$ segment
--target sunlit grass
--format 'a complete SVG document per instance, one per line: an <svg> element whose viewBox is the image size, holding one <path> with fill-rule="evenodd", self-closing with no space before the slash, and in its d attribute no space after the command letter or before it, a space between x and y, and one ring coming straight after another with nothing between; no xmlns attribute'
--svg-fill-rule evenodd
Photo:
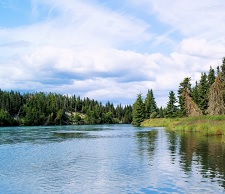
<svg viewBox="0 0 225 194"><path fill-rule="evenodd" d="M164 127L169 130L182 131L189 131L198 132L208 136L215 135L224 135L225 137L225 115L217 115L215 116L201 116L197 117L177 118L165 118L149 119L143 122L141 126L145 126L160 127L158 126Z"/></svg>

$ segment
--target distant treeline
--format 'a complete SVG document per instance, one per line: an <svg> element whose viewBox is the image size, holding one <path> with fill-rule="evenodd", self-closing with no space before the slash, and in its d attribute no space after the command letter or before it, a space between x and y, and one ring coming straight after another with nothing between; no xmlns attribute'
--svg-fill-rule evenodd
<svg viewBox="0 0 225 194"><path fill-rule="evenodd" d="M118 105L115 107L112 103L108 102L104 105L100 102L86 98L82 99L78 96L67 96L59 94L38 92L36 93L27 93L21 94L20 92L10 91L4 91L0 90L0 126L12 126L23 125L27 126L46 125L59 125L82 124L103 124L126 123L131 123L132 119L132 106L126 106Z"/></svg>
<svg viewBox="0 0 225 194"><path fill-rule="evenodd" d="M167 106L164 108L158 108L152 90L148 90L147 97L143 100L141 94L138 94L137 98L133 106L133 119L132 124L139 126L141 122L147 119L154 118L169 118L194 116L207 115L220 115L225 114L225 58L223 58L221 67L219 65L215 71L211 66L207 74L206 72L202 73L199 81L196 81L195 85L192 88L191 81L191 77L186 77L180 84L178 90L178 94L177 98L175 94L172 90L169 93Z"/></svg>

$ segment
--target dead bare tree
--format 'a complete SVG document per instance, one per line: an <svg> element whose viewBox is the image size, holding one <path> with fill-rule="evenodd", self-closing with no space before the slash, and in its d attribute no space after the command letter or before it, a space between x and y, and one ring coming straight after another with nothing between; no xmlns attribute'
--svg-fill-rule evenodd
<svg viewBox="0 0 225 194"><path fill-rule="evenodd" d="M218 76L215 81L212 85L209 92L209 99L208 108L206 112L210 115L218 115L225 114L225 108L223 99L223 95L222 91L221 82L219 76Z"/></svg>
<svg viewBox="0 0 225 194"><path fill-rule="evenodd" d="M189 95L189 91L188 90L184 90L182 96L183 94L183 96L185 100L185 107L187 114L188 118L189 117L199 116L203 114L202 113L201 111L196 104Z"/></svg>

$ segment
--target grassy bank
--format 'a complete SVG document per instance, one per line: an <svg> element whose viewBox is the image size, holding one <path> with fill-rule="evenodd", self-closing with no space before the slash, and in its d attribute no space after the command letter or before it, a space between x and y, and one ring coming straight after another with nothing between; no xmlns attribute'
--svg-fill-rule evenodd
<svg viewBox="0 0 225 194"><path fill-rule="evenodd" d="M155 119L150 119L143 122L142 125L143 126L160 127L158 126L165 127L170 130L179 131L187 131L198 132L208 136L215 135L223 135L225 138L225 115L218 115L216 116L201 116L197 117L177 118L172 118L174 119L169 118Z"/></svg>

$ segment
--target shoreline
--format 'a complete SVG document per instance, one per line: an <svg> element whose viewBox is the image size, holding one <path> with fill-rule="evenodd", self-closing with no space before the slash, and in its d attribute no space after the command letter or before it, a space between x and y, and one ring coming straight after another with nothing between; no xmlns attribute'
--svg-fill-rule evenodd
<svg viewBox="0 0 225 194"><path fill-rule="evenodd" d="M168 130L177 131L192 132L196 132L200 133L205 136L211 136L220 135L224 137L225 137L225 115L219 115L211 116L205 115L203 116L194 117L176 118L158 118L145 120L145 121L141 123L141 126L156 127L164 127Z"/></svg>

